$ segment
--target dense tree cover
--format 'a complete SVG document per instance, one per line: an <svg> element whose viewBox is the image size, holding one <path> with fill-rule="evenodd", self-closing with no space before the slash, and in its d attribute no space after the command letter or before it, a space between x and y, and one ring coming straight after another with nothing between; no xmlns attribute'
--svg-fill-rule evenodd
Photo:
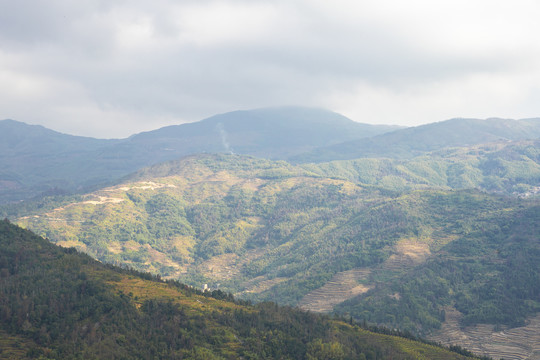
<svg viewBox="0 0 540 360"><path fill-rule="evenodd" d="M524 326L526 318L540 310L540 242L538 236L540 232L540 206L534 206L506 214L497 214L497 221L487 219L473 223L474 228L457 239L443 246L437 255L407 274L394 279L391 283L373 290L363 296L346 302L338 306L337 312L349 314L356 318L390 326L397 326L417 332L425 332L438 327L445 318L444 306L453 306L463 314L461 322L463 326L480 323L487 323L510 326Z"/></svg>
<svg viewBox="0 0 540 360"><path fill-rule="evenodd" d="M183 359L415 359L463 359L467 357L434 346L397 337L373 333L341 321L270 303L248 306L240 302L230 302L230 296L218 291L203 294L184 285L173 282L165 283L158 278L101 264L69 248L56 247L45 240L6 221L0 221L0 334L8 334L8 340L0 342L0 354L5 353L15 358L63 359L151 359L158 358Z"/></svg>
<svg viewBox="0 0 540 360"><path fill-rule="evenodd" d="M369 296L340 310L357 318L420 332L438 327L444 318L444 305L454 305L461 311L469 301L486 309L465 313L464 324L485 322L514 325L537 309L533 296L526 287L505 287L505 276L491 276L495 273L513 274L525 283L531 284L523 266L514 272L505 271L511 259L519 259L519 247L504 250L493 247L488 230L514 240L521 228L508 225L515 216L534 222L534 212L524 211L535 206L535 202L492 195L472 190L448 191L427 189L404 192L372 186L362 186L346 180L329 178L313 167L300 168L284 163L231 155L204 155L162 164L142 171L120 185L94 193L54 211L46 211L16 221L61 245L73 246L104 262L122 264L183 281L198 287L205 283L256 301L273 301L294 306L307 294L328 282L337 272L368 267L373 273L363 282L376 288ZM420 268L387 268L388 259L397 253L396 246L404 240L426 245L433 256ZM519 300L507 302L515 308L478 301L478 294L486 289L487 279L502 293L515 291ZM452 273L465 278L476 271L479 281L467 281L464 289L461 280L448 280ZM489 306L495 306L500 313L495 318L487 316ZM443 296L447 293L466 294L463 298ZM534 257L515 261L524 264L535 261ZM518 320L510 321L516 315L514 308L520 309ZM532 244L525 255L534 256ZM219 270L227 267L231 269L229 274ZM453 267L460 270L446 274ZM535 151L525 149L531 157ZM387 296L399 293L401 298ZM460 172L456 165L452 171Z"/></svg>
<svg viewBox="0 0 540 360"><path fill-rule="evenodd" d="M540 135L540 119L517 120L491 118L484 120L458 118L445 121L407 128L373 137L346 142L317 149L288 159L297 162L318 162L364 158L378 158L409 159L432 152L454 147L466 147L498 141L537 139Z"/></svg>
<svg viewBox="0 0 540 360"><path fill-rule="evenodd" d="M318 164L306 164L301 167L320 175L340 178L384 188L405 191L421 188L432 187L447 189L480 189L484 191L525 196L533 194L540 181L540 158L538 155L539 141L505 142L478 145L473 147L444 149L436 152L406 160L400 160L384 158L364 158L351 160L335 161Z"/></svg>
<svg viewBox="0 0 540 360"><path fill-rule="evenodd" d="M38 126L26 124L11 120L0 120L0 203L28 199L56 186L70 192L116 180L144 167L191 154L210 152L223 152L230 153L232 149L237 153L277 159L283 159L322 146L384 133L400 128L396 126L362 124L327 110L296 107L283 107L240 111L217 115L198 122L167 127L134 135L128 138L104 140L63 134ZM227 136L227 147L222 139Z"/></svg>

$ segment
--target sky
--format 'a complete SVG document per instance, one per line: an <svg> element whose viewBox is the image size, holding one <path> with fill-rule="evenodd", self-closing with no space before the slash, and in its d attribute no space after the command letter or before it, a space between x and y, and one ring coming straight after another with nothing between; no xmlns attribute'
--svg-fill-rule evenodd
<svg viewBox="0 0 540 360"><path fill-rule="evenodd" d="M311 106L333 110L361 123L413 126L458 117L486 118L497 117L518 119L540 116L540 2L521 0L407 0L226 0L218 1L196 0L0 0L0 119L12 119L31 124L39 124L64 133L102 138L119 138L168 125L197 121L215 114L238 110L287 105Z"/></svg>

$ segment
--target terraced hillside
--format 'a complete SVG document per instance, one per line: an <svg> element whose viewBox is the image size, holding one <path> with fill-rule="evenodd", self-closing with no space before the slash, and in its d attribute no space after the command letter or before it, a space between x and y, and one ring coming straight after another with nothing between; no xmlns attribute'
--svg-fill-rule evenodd
<svg viewBox="0 0 540 360"><path fill-rule="evenodd" d="M204 284L256 301L270 300L322 311L333 309L347 317L423 334L438 329L444 321L444 307L452 305L464 313L463 325L489 323L517 327L537 312L540 254L538 239L540 210L535 200L503 197L471 190L465 191L422 190L403 192L358 184L344 179L330 178L305 167L233 155L200 155L144 169L118 185L81 196L70 203L65 199L55 207L52 201L36 207L17 219L19 223L60 244L75 247L102 261L157 273L167 279L177 279L199 288Z"/></svg>
<svg viewBox="0 0 540 360"><path fill-rule="evenodd" d="M0 221L0 358L15 359L204 359L212 360L235 359L401 359L406 360L419 359L465 360L470 358L442 348L398 337L374 333L341 321L267 303L254 306L232 301L231 296L219 291L202 293L182 284L162 281L148 274L137 273L101 264L71 249L62 249L31 233L4 221Z"/></svg>
<svg viewBox="0 0 540 360"><path fill-rule="evenodd" d="M320 288L306 294L298 304L299 307L306 310L323 313L332 311L334 306L346 300L366 292L371 288L358 282L366 279L371 270L367 269L354 269L337 273L324 285Z"/></svg>
<svg viewBox="0 0 540 360"><path fill-rule="evenodd" d="M397 243L394 247L391 255L379 266L368 268L359 268L337 273L324 285L320 288L313 291L304 296L298 304L301 308L315 312L327 313L333 311L334 306L365 293L376 285L376 279L382 276L389 277L401 275L403 271L407 270L425 261L430 252L428 244L406 239Z"/></svg>
<svg viewBox="0 0 540 360"><path fill-rule="evenodd" d="M480 324L463 328L458 322L463 315L454 308L449 307L445 309L446 313L446 320L443 324L440 330L428 337L432 340L447 345L458 345L468 349L476 353L498 359L513 360L540 360L540 315L528 319L526 326L505 329L489 324Z"/></svg>

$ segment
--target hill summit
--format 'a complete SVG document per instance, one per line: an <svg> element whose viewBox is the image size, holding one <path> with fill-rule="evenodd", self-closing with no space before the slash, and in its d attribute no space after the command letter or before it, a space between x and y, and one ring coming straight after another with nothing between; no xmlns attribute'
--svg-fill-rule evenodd
<svg viewBox="0 0 540 360"><path fill-rule="evenodd" d="M276 159L283 159L322 147L364 137L374 136L398 128L391 126L360 124L329 110L295 107L283 107L229 112L196 122L171 126L134 135L126 139L104 140L62 134L39 126L29 125L11 120L0 121L0 203L25 199L44 193L52 189L70 191L94 187L120 178L143 167L197 153L233 153Z"/></svg>

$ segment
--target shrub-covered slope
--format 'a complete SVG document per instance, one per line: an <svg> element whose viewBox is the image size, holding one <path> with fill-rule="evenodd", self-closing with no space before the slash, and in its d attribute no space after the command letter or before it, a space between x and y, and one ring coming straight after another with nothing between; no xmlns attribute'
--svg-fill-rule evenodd
<svg viewBox="0 0 540 360"><path fill-rule="evenodd" d="M334 112L321 109L294 107L283 107L230 112L192 123L171 126L134 135L126 139L106 140L67 135L37 126L33 126L10 120L0 121L0 203L30 198L45 192L62 190L71 192L115 180L143 167L195 153L212 152L237 153L281 159L320 147L379 134L399 128L391 126L360 124Z"/></svg>
<svg viewBox="0 0 540 360"><path fill-rule="evenodd" d="M363 158L351 160L334 161L326 163L301 165L306 169L320 175L345 179L358 183L373 185L385 188L403 191L418 188L434 187L446 189L478 189L489 192L511 194L521 196L528 196L533 195L539 191L540 179L540 141L536 140L525 141L503 141L461 148L448 148L406 160L371 158Z"/></svg>
<svg viewBox="0 0 540 360"><path fill-rule="evenodd" d="M0 221L0 353L0 358L19 359L39 358L44 359L153 359L157 358L180 359L382 359L465 359L466 357L440 348L402 338L373 333L341 321L267 303L251 306L227 300L229 296L219 291L204 294L177 283L166 283L150 276L103 265L71 249L62 249L31 233L4 221Z"/></svg>
<svg viewBox="0 0 540 360"><path fill-rule="evenodd" d="M364 294L339 305L336 310L371 322L412 329L422 326L424 330L438 328L445 319L444 308L449 305L462 313L461 326L482 323L505 325L511 327L526 325L526 318L540 311L540 206L525 207L519 206L513 211L504 210L486 218L469 219L461 218L463 222L467 223L456 239L442 246L439 251L425 262L405 274L394 278L383 285ZM432 201L445 201L441 197ZM470 202L471 206L479 206Z"/></svg>
<svg viewBox="0 0 540 360"><path fill-rule="evenodd" d="M343 296L336 304L371 289L385 294L402 296L389 285L417 278L416 272L432 263L435 268L432 280L445 277L446 264L457 259L450 249L463 249L470 237L479 237L477 252L468 255L473 262L494 261L492 265L476 268L458 267L490 277L497 265L500 273L521 256L515 247L508 254L489 244L490 237L483 235L483 231L503 231L510 240L517 236L519 227L510 227L510 219L517 217L536 223L535 212L524 210L535 207L534 202L471 191L420 190L404 193L363 186L344 180L327 178L308 170L285 163L230 155L203 155L166 163L141 171L120 185L102 190L69 202L43 204L43 208L18 218L17 222L64 246L74 246L105 262L127 265L199 286L207 282L213 288L219 287L245 298L277 301L284 304L308 304L315 291L337 279L348 279L356 290ZM427 331L440 325L443 307L452 301L438 296L435 303L424 290L414 293L423 300L405 320L403 312L397 320L373 314L367 319L417 331ZM483 290L484 282L470 282L465 289L458 280L445 283L444 291L468 295ZM521 319L535 312L534 294L521 289L515 295L519 298ZM500 306L501 315L496 318L472 316L463 321L470 323L490 321L511 325L512 310ZM355 305L355 309L343 309L361 320L364 308ZM373 307L385 302L400 303L381 295ZM496 276L493 281L504 290L504 277ZM523 277L523 266L515 269Z"/></svg>

